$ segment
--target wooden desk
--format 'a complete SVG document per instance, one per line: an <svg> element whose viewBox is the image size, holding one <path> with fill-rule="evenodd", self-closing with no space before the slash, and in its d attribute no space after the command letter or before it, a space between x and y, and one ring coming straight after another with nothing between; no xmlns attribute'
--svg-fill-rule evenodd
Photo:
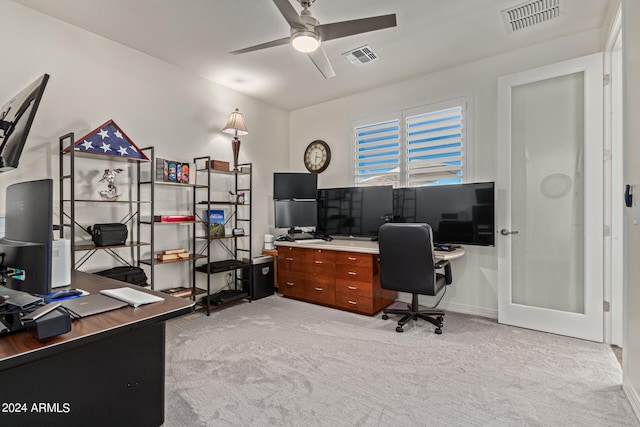
<svg viewBox="0 0 640 427"><path fill-rule="evenodd" d="M165 301L137 307L127 307L73 321L71 332L43 341L38 341L30 331L23 331L0 338L0 425L20 426L24 425L71 426L80 425L103 426L160 426L164 420L165 321L193 311L195 302L132 286L130 287L163 297ZM87 273L72 271L72 286L95 294L104 289L128 286L126 283Z"/></svg>
<svg viewBox="0 0 640 427"><path fill-rule="evenodd" d="M378 242L349 239L333 239L335 240L310 243L303 240L296 242L280 241L276 242L278 249L278 274L279 292L284 296L367 315L373 315L394 302L397 297L397 292L381 288L380 283L378 259L379 249ZM435 252L436 259L455 259L464 255L464 249L460 248L450 252Z"/></svg>

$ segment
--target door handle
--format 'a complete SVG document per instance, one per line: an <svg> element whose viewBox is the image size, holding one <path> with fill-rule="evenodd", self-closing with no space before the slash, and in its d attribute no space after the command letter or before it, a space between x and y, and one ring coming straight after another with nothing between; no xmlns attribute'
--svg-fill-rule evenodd
<svg viewBox="0 0 640 427"><path fill-rule="evenodd" d="M500 230L500 234L504 236L507 236L512 234L514 235L518 234L518 230L510 231L509 230L504 228Z"/></svg>

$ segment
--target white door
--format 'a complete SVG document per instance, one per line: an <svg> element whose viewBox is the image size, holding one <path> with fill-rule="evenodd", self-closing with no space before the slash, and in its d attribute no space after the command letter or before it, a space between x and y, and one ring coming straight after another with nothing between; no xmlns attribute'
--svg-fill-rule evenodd
<svg viewBox="0 0 640 427"><path fill-rule="evenodd" d="M602 54L589 56L499 78L499 178L497 184L497 236L499 289L498 320L502 323L601 342L603 338L603 120Z"/></svg>

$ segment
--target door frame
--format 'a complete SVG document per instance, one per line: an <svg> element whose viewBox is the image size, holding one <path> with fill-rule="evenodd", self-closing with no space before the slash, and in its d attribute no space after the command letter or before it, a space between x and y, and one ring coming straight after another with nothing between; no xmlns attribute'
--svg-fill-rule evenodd
<svg viewBox="0 0 640 427"><path fill-rule="evenodd" d="M602 140L603 132L602 107L603 103L602 76L602 53L598 53L498 78L498 165L496 225L498 257L498 321L502 323L595 341L602 342L604 326L603 305L603 183ZM511 93L513 87L580 72L584 73L584 99L586 107L584 113L584 145L592 148L584 153L585 210L589 215L585 217L585 229L589 234L585 241L585 314L580 314L527 306L512 303L511 278L511 237L500 236L500 229L511 230L511 193ZM601 209L588 209L596 205Z"/></svg>

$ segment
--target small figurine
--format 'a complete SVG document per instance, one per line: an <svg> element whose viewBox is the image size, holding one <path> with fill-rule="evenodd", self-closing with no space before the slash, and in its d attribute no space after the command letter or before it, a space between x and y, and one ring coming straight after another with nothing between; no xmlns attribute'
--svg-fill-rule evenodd
<svg viewBox="0 0 640 427"><path fill-rule="evenodd" d="M112 201L117 200L120 196L115 185L114 184L114 180L117 174L124 170L119 168L117 169L105 169L103 176L99 181L100 182L106 181L108 185L107 190L100 190L99 193L102 199Z"/></svg>

